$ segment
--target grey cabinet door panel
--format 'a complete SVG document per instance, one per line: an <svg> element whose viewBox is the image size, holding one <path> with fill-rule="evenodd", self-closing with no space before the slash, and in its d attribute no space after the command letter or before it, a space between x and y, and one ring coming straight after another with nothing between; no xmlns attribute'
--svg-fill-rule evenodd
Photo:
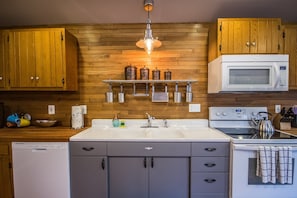
<svg viewBox="0 0 297 198"><path fill-rule="evenodd" d="M107 157L93 157L71 156L71 169L70 167L71 174L71 198L81 198L85 197L90 198L107 198Z"/></svg>
<svg viewBox="0 0 297 198"><path fill-rule="evenodd" d="M163 157L165 158L152 158L149 160L153 160L153 166L151 166L149 170L150 174L149 192L150 198L185 198L189 197L189 177L190 179L189 172L189 158L169 158Z"/></svg>
<svg viewBox="0 0 297 198"><path fill-rule="evenodd" d="M102 142L70 142L70 149L71 155L106 155L107 151L106 150L106 143Z"/></svg>
<svg viewBox="0 0 297 198"><path fill-rule="evenodd" d="M227 172L229 168L229 158L227 157L192 157L191 160L191 171L196 172Z"/></svg>
<svg viewBox="0 0 297 198"><path fill-rule="evenodd" d="M164 143L146 142L148 143L142 142L133 143L129 142L114 142L112 143L108 143L107 148L108 152L108 156L164 156L168 157L169 156L173 156L177 157L180 156L190 156L191 148L191 147L190 143Z"/></svg>
<svg viewBox="0 0 297 198"><path fill-rule="evenodd" d="M192 156L229 156L229 149L230 145L229 143L215 142L201 142L197 143L192 143Z"/></svg>
<svg viewBox="0 0 297 198"><path fill-rule="evenodd" d="M109 157L109 198L148 198L148 167L145 168L144 163L145 162L143 157Z"/></svg>

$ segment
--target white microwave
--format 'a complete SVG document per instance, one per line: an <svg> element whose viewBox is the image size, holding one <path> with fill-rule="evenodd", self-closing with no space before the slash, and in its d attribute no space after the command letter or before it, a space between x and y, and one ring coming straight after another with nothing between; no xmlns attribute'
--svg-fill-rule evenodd
<svg viewBox="0 0 297 198"><path fill-rule="evenodd" d="M212 61L208 65L208 93L230 92L261 91L288 91L289 65L289 56L285 54L264 54L258 55L223 55Z"/></svg>

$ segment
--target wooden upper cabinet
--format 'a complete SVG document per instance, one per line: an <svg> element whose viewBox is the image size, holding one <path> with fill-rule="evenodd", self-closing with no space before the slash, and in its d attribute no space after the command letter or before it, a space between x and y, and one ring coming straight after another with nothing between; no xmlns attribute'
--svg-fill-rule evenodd
<svg viewBox="0 0 297 198"><path fill-rule="evenodd" d="M72 91L77 90L78 85L77 72L78 71L77 64L77 42L75 38L63 28L40 28L38 29L25 29L9 30L9 75L10 79L9 88L11 90L70 90Z"/></svg>
<svg viewBox="0 0 297 198"><path fill-rule="evenodd" d="M281 20L278 18L219 18L216 26L210 26L210 38L209 45L210 43L209 59L210 61L222 54L272 54L282 53L282 41Z"/></svg>
<svg viewBox="0 0 297 198"><path fill-rule="evenodd" d="M284 28L284 53L289 54L289 89L292 90L297 90L297 25L285 25Z"/></svg>

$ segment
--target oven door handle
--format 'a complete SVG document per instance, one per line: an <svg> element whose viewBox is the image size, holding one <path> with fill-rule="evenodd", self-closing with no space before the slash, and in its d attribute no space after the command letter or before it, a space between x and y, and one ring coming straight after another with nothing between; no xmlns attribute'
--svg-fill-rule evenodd
<svg viewBox="0 0 297 198"><path fill-rule="evenodd" d="M257 145L247 145L241 144L243 145L239 144L233 144L232 147L233 145L233 150L237 150L250 151L257 151L260 145L261 144ZM297 151L297 147L295 146L290 146L292 147L292 151ZM279 145L274 145L277 146Z"/></svg>

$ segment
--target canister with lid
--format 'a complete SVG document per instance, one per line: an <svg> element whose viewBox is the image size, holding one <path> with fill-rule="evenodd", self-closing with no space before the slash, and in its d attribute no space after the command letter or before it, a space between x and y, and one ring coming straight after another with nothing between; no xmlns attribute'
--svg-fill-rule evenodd
<svg viewBox="0 0 297 198"><path fill-rule="evenodd" d="M160 69L159 71L156 67L156 69L152 71L152 79L155 80L160 80Z"/></svg>
<svg viewBox="0 0 297 198"><path fill-rule="evenodd" d="M137 68L135 66L129 65L125 67L125 80L136 80L137 78Z"/></svg>
<svg viewBox="0 0 297 198"><path fill-rule="evenodd" d="M148 69L145 65L144 67L140 69L140 79L143 80L149 80L149 67Z"/></svg>
<svg viewBox="0 0 297 198"><path fill-rule="evenodd" d="M168 68L165 72L164 70L164 80L171 80L171 72Z"/></svg>

